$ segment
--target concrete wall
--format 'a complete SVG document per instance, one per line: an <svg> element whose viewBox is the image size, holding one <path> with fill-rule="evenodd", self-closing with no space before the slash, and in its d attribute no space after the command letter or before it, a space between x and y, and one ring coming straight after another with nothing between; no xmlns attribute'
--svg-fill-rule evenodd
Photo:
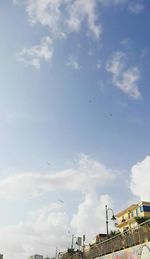
<svg viewBox="0 0 150 259"><path fill-rule="evenodd" d="M97 259L150 259L150 242L146 242L146 243L132 247L131 247L127 249L116 252L115 252L111 254L96 258Z"/></svg>

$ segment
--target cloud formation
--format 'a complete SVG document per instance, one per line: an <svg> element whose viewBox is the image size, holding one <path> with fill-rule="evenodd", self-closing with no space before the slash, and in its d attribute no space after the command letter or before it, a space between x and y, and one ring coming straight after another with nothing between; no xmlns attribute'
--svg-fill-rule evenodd
<svg viewBox="0 0 150 259"><path fill-rule="evenodd" d="M62 0L26 0L18 1L16 0L12 3L17 4L22 3L25 7L28 17L29 22L33 25L40 25L48 28L49 33L50 37L43 38L40 45L36 45L29 48L23 48L17 55L17 59L26 65L26 66L31 65L39 69L40 67L40 62L43 58L43 60L48 61L52 59L54 50L54 44L56 40L67 37L71 33L80 31L82 25L86 23L89 32L97 39L99 39L102 32L101 25L97 23L97 14L96 10L97 2L96 0L78 0L74 1ZM78 69L77 63L74 63L74 68Z"/></svg>
<svg viewBox="0 0 150 259"><path fill-rule="evenodd" d="M0 181L0 199L11 199L34 198L45 193L59 190L63 190L78 191L84 193L90 192L99 186L103 186L106 182L111 181L115 177L113 172L97 161L89 158L85 155L81 155L81 156L75 168L72 168L65 170L59 172L46 174L32 173L17 174L6 178Z"/></svg>
<svg viewBox="0 0 150 259"><path fill-rule="evenodd" d="M17 53L17 60L21 62L26 66L30 66L29 65L33 66L38 69L40 68L40 64L42 60L51 62L53 55L53 50L54 52L53 46L53 42L51 38L47 36L42 39L40 44L38 45L33 46L30 48L23 48L21 51Z"/></svg>
<svg viewBox="0 0 150 259"><path fill-rule="evenodd" d="M0 198L3 199L15 200L20 199L27 199L32 197L36 198L40 195L45 194L48 192L66 191L70 196L72 191L76 191L76 195L80 195L80 202L74 211L73 215L67 212L67 204L59 202L50 204L35 211L29 211L26 219L16 225L4 227L0 227L0 235L1 251L5 254L5 258L20 259L20 258L25 259L34 254L40 254L54 256L55 252L56 246L62 251L65 251L70 246L72 232L77 236L85 234L87 244L100 232L105 232L105 216L104 218L105 203L112 207L112 200L108 194L103 194L99 195L97 189L112 181L115 177L113 171L108 169L101 163L85 155L81 155L78 161L69 169L58 172L46 174L25 173L7 177L6 179L0 181Z"/></svg>
<svg viewBox="0 0 150 259"><path fill-rule="evenodd" d="M144 4L137 1L119 0L75 0L77 1L69 0L19 0L13 0L13 4L20 4L22 3L25 8L26 12L28 16L28 21L33 25L39 25L43 26L48 29L49 37L45 37L42 41L40 45L36 45L29 48L23 48L18 54L18 60L26 65L31 65L39 69L40 67L40 60L43 59L47 61L51 60L53 55L54 49L54 44L56 40L63 38L67 38L71 33L75 33L80 31L83 26L87 29L88 35L89 33L93 36L98 40L102 33L102 26L99 20L99 14L98 10L104 6L108 7L112 5L116 5L127 4L128 10L132 13L138 14L145 9ZM131 78L131 72L134 76L133 83L136 81L135 76L135 71L132 73L132 71L126 76ZM138 93L134 94L137 95ZM137 76L137 70L136 73Z"/></svg>
<svg viewBox="0 0 150 259"><path fill-rule="evenodd" d="M98 60L96 66L97 70L100 70L102 66L102 64L101 60Z"/></svg>
<svg viewBox="0 0 150 259"><path fill-rule="evenodd" d="M116 6L125 5L127 6L127 10L131 13L138 14L142 12L145 8L145 6L143 2L144 1L138 0L98 0L100 4L101 3L104 7Z"/></svg>
<svg viewBox="0 0 150 259"><path fill-rule="evenodd" d="M106 232L105 219L105 206L106 204L113 208L113 202L109 195L106 194L99 196L94 192L86 194L84 200L79 205L77 213L74 214L71 223L72 228L74 232L79 234L80 236L84 233L87 237L89 242L92 241L88 238L94 238L96 233L104 233ZM113 228L113 225L111 225L111 228Z"/></svg>
<svg viewBox="0 0 150 259"><path fill-rule="evenodd" d="M37 253L45 255L54 256L56 247L59 247L60 251L65 251L68 246L70 248L72 232L76 236L86 235L86 245L93 240L97 233L106 233L105 218L105 204L114 209L113 201L109 194L105 193L98 194L101 186L105 186L115 178L114 171L107 168L99 162L85 155L81 155L78 161L75 162L71 168L58 172L46 174L38 174L32 173L28 174L16 174L18 175L8 177L0 182L0 199L9 199L27 198L31 196L35 198L47 192L67 191L69 196L73 190L80 196L80 201L74 211L73 215L67 212L67 204L59 202L50 204L33 211L29 211L26 219L16 225L4 227L0 227L0 236L1 250L5 255L6 259L12 258L13 259L26 259L31 255ZM131 192L141 200L150 200L149 184L150 158L148 155L143 161L139 162L132 167L131 172L130 186ZM109 222L109 228L114 230L114 223ZM118 68L114 67L114 71Z"/></svg>
<svg viewBox="0 0 150 259"><path fill-rule="evenodd" d="M100 3L105 6L115 5L119 5L124 4L128 2L128 0L99 0Z"/></svg>
<svg viewBox="0 0 150 259"><path fill-rule="evenodd" d="M86 236L86 245L100 232L105 232L105 212L104 214L105 207L105 203L112 207L112 202L111 198L107 195L98 196L93 193L85 195L83 201L79 206L76 213L70 219L64 208L62 205L55 203L49 205L41 208L39 210L29 213L28 217L23 221L15 225L11 226L4 227L0 227L0 236L1 250L4 254L6 259L12 258L13 259L25 259L34 254L38 254L47 255L51 257L55 256L56 246L61 252L64 251L71 245L71 239L72 233L77 236L85 234Z"/></svg>
<svg viewBox="0 0 150 259"><path fill-rule="evenodd" d="M106 66L106 70L112 74L112 82L114 86L115 86L128 95L135 99L139 99L141 97L141 93L140 93L138 84L137 84L140 79L141 76L139 68L136 66L128 66L127 56L126 53L119 51L115 52L114 52L111 58L107 63Z"/></svg>
<svg viewBox="0 0 150 259"><path fill-rule="evenodd" d="M45 255L55 256L55 250L57 245L60 249L65 249L70 243L71 238L68 234L68 230L70 226L70 224L68 216L61 206L57 204L50 204L49 206L43 207L37 211L30 214L26 220L12 226L0 227L0 235L1 251L3 252L6 259L12 258L13 259L21 259L19 258L25 259L34 254L40 254Z"/></svg>
<svg viewBox="0 0 150 259"><path fill-rule="evenodd" d="M80 70L81 68L81 67L77 61L74 57L71 56L68 58L67 65L68 66L76 70Z"/></svg>
<svg viewBox="0 0 150 259"><path fill-rule="evenodd" d="M133 194L137 196L142 200L149 201L150 199L150 190L149 186L150 178L150 156L147 156L143 161L139 162L132 167L131 172L131 177L130 188Z"/></svg>
<svg viewBox="0 0 150 259"><path fill-rule="evenodd" d="M101 26L97 24L96 3L98 2L95 0L78 0L74 1L62 0L30 0L30 1L26 0L22 1L25 5L28 16L29 21L33 24L39 24L43 26L48 26L50 35L54 38L58 38L66 35L71 32L79 31L83 22L87 23L89 31L91 31L96 38L99 38L101 33ZM15 1L14 3L19 3L19 1Z"/></svg>
<svg viewBox="0 0 150 259"><path fill-rule="evenodd" d="M130 2L128 8L130 12L135 14L139 14L144 11L145 7L144 4L138 1L132 1L134 2Z"/></svg>

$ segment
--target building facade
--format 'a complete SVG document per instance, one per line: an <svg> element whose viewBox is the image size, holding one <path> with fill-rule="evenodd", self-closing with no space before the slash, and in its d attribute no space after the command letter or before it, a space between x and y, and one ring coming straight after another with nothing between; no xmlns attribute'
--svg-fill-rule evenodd
<svg viewBox="0 0 150 259"><path fill-rule="evenodd" d="M150 217L150 202L146 202L142 201L136 204L133 204L128 207L125 209L121 211L116 214L117 222L116 226L117 226L122 233L124 231L130 229L137 226L138 225L136 219L134 218L139 217Z"/></svg>

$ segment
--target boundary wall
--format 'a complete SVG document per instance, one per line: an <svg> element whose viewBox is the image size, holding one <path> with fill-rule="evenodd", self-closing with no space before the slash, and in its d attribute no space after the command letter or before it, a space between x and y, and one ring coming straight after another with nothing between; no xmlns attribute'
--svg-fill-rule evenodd
<svg viewBox="0 0 150 259"><path fill-rule="evenodd" d="M135 246L119 251L106 255L100 257L94 258L97 259L150 259L150 242L148 242Z"/></svg>

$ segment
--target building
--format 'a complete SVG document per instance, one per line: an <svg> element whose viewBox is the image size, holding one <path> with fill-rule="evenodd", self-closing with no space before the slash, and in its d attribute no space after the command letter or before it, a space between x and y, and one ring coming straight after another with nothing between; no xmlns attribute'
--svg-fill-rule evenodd
<svg viewBox="0 0 150 259"><path fill-rule="evenodd" d="M34 256L30 256L29 259L43 259L43 256L41 255L32 255Z"/></svg>
<svg viewBox="0 0 150 259"><path fill-rule="evenodd" d="M101 234L97 234L96 237L96 243L98 243L104 241L106 238L107 240L107 234L105 234L99 233Z"/></svg>
<svg viewBox="0 0 150 259"><path fill-rule="evenodd" d="M98 243L103 241L107 239L107 234L105 234L99 233L99 235L98 233L92 241L91 241L90 245L98 244Z"/></svg>
<svg viewBox="0 0 150 259"><path fill-rule="evenodd" d="M137 217L150 217L150 202L140 201L142 202L136 203L138 204L133 204L128 207L125 209L119 212L115 215L117 219L117 223L116 225L119 229L122 232L126 230L130 229L138 225L135 219Z"/></svg>

